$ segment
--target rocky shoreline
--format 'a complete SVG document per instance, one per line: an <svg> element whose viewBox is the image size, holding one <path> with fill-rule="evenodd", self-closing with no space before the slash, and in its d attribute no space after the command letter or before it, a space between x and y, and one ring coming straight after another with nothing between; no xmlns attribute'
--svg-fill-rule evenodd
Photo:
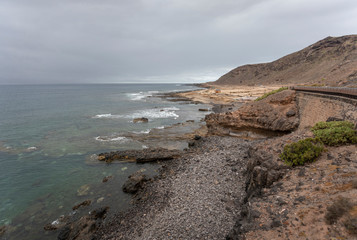
<svg viewBox="0 0 357 240"><path fill-rule="evenodd" d="M133 207L127 211L105 218L106 208L98 210L101 214L92 213L66 225L60 232L59 239L288 239L327 239L332 238L355 239L345 227L346 218L356 215L357 204L351 202L353 211L332 225L325 220L329 208L334 201L340 197L353 201L357 195L356 189L357 145L329 148L328 153L324 153L319 161L303 167L293 168L287 166L278 157L286 143L312 136L306 121L307 116L301 112L301 102L293 91L286 91L269 97L261 103L249 103L239 110L228 113L219 111L206 117L208 132L207 137L196 136L189 144L190 148L183 151L159 150L131 151L113 152L100 155L98 159L106 162L128 160L139 163L145 158L151 161L164 160L159 174L151 179L137 172L130 176L128 186L123 186L129 192L133 194ZM261 138L244 139L229 136L234 127L239 130L250 128L261 130L282 132L281 136L267 139ZM333 112L334 117L352 116L342 112ZM232 106L224 105L222 108L231 110ZM316 222L319 222L319 229L314 228ZM238 125L228 124L236 121Z"/></svg>

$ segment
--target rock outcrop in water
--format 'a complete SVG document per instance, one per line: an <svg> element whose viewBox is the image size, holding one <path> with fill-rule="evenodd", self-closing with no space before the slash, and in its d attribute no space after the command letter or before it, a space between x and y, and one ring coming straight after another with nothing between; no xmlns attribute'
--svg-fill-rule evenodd
<svg viewBox="0 0 357 240"><path fill-rule="evenodd" d="M299 124L299 116L295 91L287 90L270 96L260 101L247 103L238 110L237 111L217 114L210 114L206 116L205 120L210 133L213 134L218 134L222 131L220 127L226 127L236 129L245 129L249 128L273 131L289 132L297 128Z"/></svg>
<svg viewBox="0 0 357 240"><path fill-rule="evenodd" d="M178 157L182 154L182 152L178 150L170 150L162 148L157 148L153 149L133 150L117 151L106 153L102 153L98 155L98 160L100 161L104 161L108 163L115 161L133 162L142 163L150 162L159 161L171 160Z"/></svg>
<svg viewBox="0 0 357 240"><path fill-rule="evenodd" d="M149 121L148 118L142 117L140 118L135 118L133 119L133 123L147 123Z"/></svg>
<svg viewBox="0 0 357 240"><path fill-rule="evenodd" d="M91 212L87 215L80 218L79 220L69 223L64 227L60 230L59 234L57 239L60 240L75 239L79 239L86 240L95 239L95 235L94 234L96 231L101 225L106 216L107 212L109 208L107 207L101 207Z"/></svg>

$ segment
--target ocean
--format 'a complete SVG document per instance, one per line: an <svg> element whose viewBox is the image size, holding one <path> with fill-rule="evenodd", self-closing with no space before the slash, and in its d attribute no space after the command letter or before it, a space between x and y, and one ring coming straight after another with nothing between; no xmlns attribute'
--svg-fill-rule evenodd
<svg viewBox="0 0 357 240"><path fill-rule="evenodd" d="M142 149L150 147L182 148L187 147L187 142L174 136L193 131L204 124L200 121L207 112L199 112L198 108L209 107L191 103L170 101L155 95L166 92L192 90L198 87L178 84L88 84L85 85L0 85L0 226L6 226L5 239L53 239L55 234L43 230L44 225L52 222L62 215L74 215L78 213L71 208L76 204L88 199L92 201L90 209L102 205L110 206L113 211L121 211L129 208L131 196L122 192L121 186L130 174L141 169L149 175L155 175L159 164L112 163L108 164L96 161L92 154L116 150L133 149ZM133 123L133 118L145 117L149 119L149 123ZM102 184L102 179L107 176L113 176L108 182ZM194 124L179 124L190 122L194 119Z"/></svg>

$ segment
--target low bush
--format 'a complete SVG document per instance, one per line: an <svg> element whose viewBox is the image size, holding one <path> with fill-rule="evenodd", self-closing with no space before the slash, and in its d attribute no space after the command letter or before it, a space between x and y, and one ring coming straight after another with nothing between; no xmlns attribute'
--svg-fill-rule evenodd
<svg viewBox="0 0 357 240"><path fill-rule="evenodd" d="M266 98L267 97L274 94L288 89L288 87L281 87L281 88L274 90L270 92L266 93L260 97L259 97L254 101L259 101Z"/></svg>
<svg viewBox="0 0 357 240"><path fill-rule="evenodd" d="M339 219L346 213L347 213L352 206L352 205L349 199L344 197L339 196L333 203L333 204L327 207L327 211L325 215L325 219L328 224L332 224L336 223L338 219Z"/></svg>
<svg viewBox="0 0 357 240"><path fill-rule="evenodd" d="M312 129L312 131L314 134L316 139L318 139L328 146L333 146L345 144L350 143L357 143L357 135L353 123L345 121L334 121L330 122L320 122L315 125Z"/></svg>
<svg viewBox="0 0 357 240"><path fill-rule="evenodd" d="M308 139L301 140L297 142L285 145L284 150L282 154L280 154L280 158L284 160L287 165L292 166L304 165L306 161L307 162L311 162L315 161L317 157L319 157L324 150L324 147L321 141L311 138L306 138Z"/></svg>

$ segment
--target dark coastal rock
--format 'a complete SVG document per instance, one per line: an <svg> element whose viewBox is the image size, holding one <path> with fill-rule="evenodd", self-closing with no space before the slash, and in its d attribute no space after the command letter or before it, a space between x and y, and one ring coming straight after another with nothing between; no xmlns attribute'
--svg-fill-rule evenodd
<svg viewBox="0 0 357 240"><path fill-rule="evenodd" d="M128 180L123 184L122 189L124 192L133 194L136 193L139 189L143 187L144 183L150 180L143 172L139 170L128 177Z"/></svg>
<svg viewBox="0 0 357 240"><path fill-rule="evenodd" d="M259 195L262 188L266 188L272 185L276 181L283 177L286 171L286 166L278 163L273 160L273 156L269 153L262 150L257 149L257 147L251 147L249 150L249 160L247 166L246 190L247 194L247 199L255 195Z"/></svg>
<svg viewBox="0 0 357 240"><path fill-rule="evenodd" d="M0 226L0 237L5 234L6 230L6 226L4 225L5 226Z"/></svg>
<svg viewBox="0 0 357 240"><path fill-rule="evenodd" d="M63 215L61 216L57 219L51 223L49 223L44 226L44 230L48 231L52 231L62 228L70 221L70 217L69 216L65 216Z"/></svg>
<svg viewBox="0 0 357 240"><path fill-rule="evenodd" d="M97 229L101 226L102 222L105 218L109 207L101 207L91 212L87 215L80 218L80 219L73 222L69 223L61 229L57 238L57 239L62 240L69 240L67 239L76 240L74 239L89 240L96 239L95 232L96 234Z"/></svg>
<svg viewBox="0 0 357 240"><path fill-rule="evenodd" d="M244 105L238 111L215 114L213 113L206 116L205 119L208 129L211 134L219 134L221 127L226 127L236 129L252 128L272 131L289 132L297 128L299 124L298 110L295 91L287 90L272 95L258 102L250 102Z"/></svg>
<svg viewBox="0 0 357 240"><path fill-rule="evenodd" d="M105 161L109 163L115 160L118 161L122 161L126 162L130 161L133 162L142 163L158 161L162 161L171 160L175 158L178 158L182 153L181 151L177 150L171 150L160 148L156 148L154 149L132 150L118 151L107 153L102 153L98 155L98 160L101 161Z"/></svg>
<svg viewBox="0 0 357 240"><path fill-rule="evenodd" d="M91 204L91 200L86 200L72 207L72 210L76 210L81 207L84 206L89 206Z"/></svg>
<svg viewBox="0 0 357 240"><path fill-rule="evenodd" d="M140 118L135 118L133 119L133 123L147 123L149 121L148 118L142 117Z"/></svg>
<svg viewBox="0 0 357 240"><path fill-rule="evenodd" d="M200 111L209 111L209 109L204 108L206 109L201 108L197 110Z"/></svg>
<svg viewBox="0 0 357 240"><path fill-rule="evenodd" d="M103 183L108 182L108 180L112 178L112 176L108 176L104 177L102 181Z"/></svg>

